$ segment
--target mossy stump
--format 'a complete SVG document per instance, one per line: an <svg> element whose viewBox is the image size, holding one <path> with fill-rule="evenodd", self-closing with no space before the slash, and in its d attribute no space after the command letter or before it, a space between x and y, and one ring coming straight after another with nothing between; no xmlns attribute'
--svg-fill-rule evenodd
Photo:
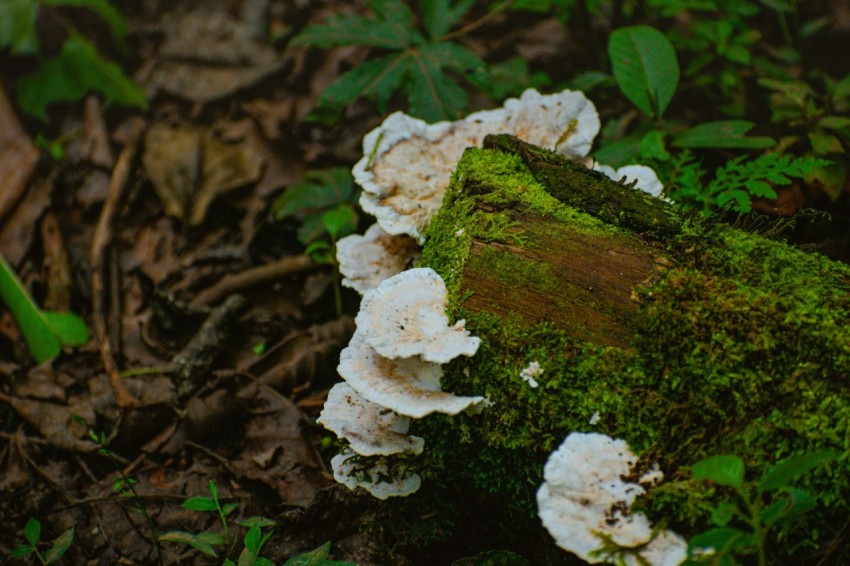
<svg viewBox="0 0 850 566"><path fill-rule="evenodd" d="M479 494L500 496L522 511L536 513L535 495L547 457L571 431L598 432L626 440L645 467L657 462L667 478L639 502L640 510L688 538L710 527L710 511L724 494L723 489L691 481L687 467L707 456L733 453L746 459L748 479L756 480L767 466L786 457L828 448L842 453L836 462L809 474L799 482L818 494L817 507L799 524L774 532L771 558L777 563L850 563L850 267L766 237L694 216L554 154L507 136L490 136L482 149L469 149L459 163L439 215L429 227L421 265L434 268L447 282L452 319L464 318L471 333L483 339L478 354L449 364L442 386L457 394L486 395L494 405L478 414L423 419L412 432L426 436L426 482L469 485ZM535 389L521 378L520 371L535 360L543 369Z"/></svg>

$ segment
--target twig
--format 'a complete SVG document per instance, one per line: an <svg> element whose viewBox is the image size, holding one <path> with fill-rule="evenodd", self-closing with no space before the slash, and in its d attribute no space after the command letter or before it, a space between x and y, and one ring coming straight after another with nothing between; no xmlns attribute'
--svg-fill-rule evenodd
<svg viewBox="0 0 850 566"><path fill-rule="evenodd" d="M233 293L258 285L270 282L287 275L313 270L320 265L307 255L297 255L284 257L276 261L245 270L239 273L226 275L210 287L200 292L195 297L191 304L199 306L217 303Z"/></svg>
<svg viewBox="0 0 850 566"><path fill-rule="evenodd" d="M104 367L108 375L116 400L116 405L120 408L140 406L141 402L127 390L121 378L120 371L114 358L106 321L107 300L105 286L106 274L107 252L112 241L112 231L114 222L133 162L137 154L145 125L139 121L132 130L127 143L118 158L110 180L109 191L99 218L91 249L93 324Z"/></svg>

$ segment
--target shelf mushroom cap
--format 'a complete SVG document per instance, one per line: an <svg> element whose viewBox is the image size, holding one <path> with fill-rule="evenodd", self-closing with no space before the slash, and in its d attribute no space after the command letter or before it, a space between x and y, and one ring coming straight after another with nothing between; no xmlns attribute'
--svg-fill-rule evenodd
<svg viewBox="0 0 850 566"><path fill-rule="evenodd" d="M675 533L664 531L653 536L653 529L644 514L628 514L627 509L645 490L637 483L624 482L621 478L629 474L637 459L624 441L596 433L571 433L557 450L551 455L544 468L544 482L538 491L537 498L540 518L558 545L590 563L608 562L610 558L594 552L604 545L596 533L607 535L614 542L622 546L632 547L649 542L639 553L654 566L672 566L684 562L687 552L687 543ZM627 556L626 564L639 564L636 558Z"/></svg>
<svg viewBox="0 0 850 566"><path fill-rule="evenodd" d="M480 344L480 339L469 335L462 320L451 326L445 313L448 300L447 289L441 277L431 268L415 268L403 272L384 281L376 288L366 293L361 303L361 308L355 320L358 330L364 341L383 357L393 359L418 356L426 362L445 363L461 355L470 356L475 354Z"/></svg>
<svg viewBox="0 0 850 566"><path fill-rule="evenodd" d="M346 454L338 454L331 459L331 466L335 480L353 490L358 487L362 487L375 497L382 500L395 496L407 496L417 491L421 485L421 479L419 475L414 473L391 476L390 468L382 458L377 459L368 469L356 462L357 454L350 453Z"/></svg>
<svg viewBox="0 0 850 566"><path fill-rule="evenodd" d="M566 91L544 96L530 88L517 99L508 99L502 108L478 112L456 122L441 122L429 125L422 121L398 112L390 115L381 125L363 138L363 156L352 170L355 181L364 189L359 202L364 211L374 215L384 230L391 234L408 234L423 243L423 231L440 207L454 169L465 148L479 146L486 134L510 133L528 142L575 157L586 156L600 127L599 117L594 106L580 91Z"/></svg>
<svg viewBox="0 0 850 566"><path fill-rule="evenodd" d="M341 352L338 372L353 389L364 399L401 415L413 418L421 418L435 412L454 415L485 401L484 397L457 396L441 390L440 385L442 370L439 364L424 361L417 357L397 359L384 358L365 342L362 332L358 328L349 345Z"/></svg>
<svg viewBox="0 0 850 566"><path fill-rule="evenodd" d="M405 452L419 455L423 450L424 442L422 438L407 434L411 420L361 398L347 383L337 383L330 391L322 411L317 422L347 441L353 451L362 456L391 455Z"/></svg>
<svg viewBox="0 0 850 566"><path fill-rule="evenodd" d="M636 188L658 198L662 198L663 185L652 168L642 165L628 165L615 169L611 166L599 164L594 162L593 169L603 173L608 177L616 181L619 181L625 178L626 183L636 182Z"/></svg>
<svg viewBox="0 0 850 566"><path fill-rule="evenodd" d="M337 258L340 272L343 276L342 285L352 288L362 295L376 287L383 281L407 269L410 263L419 257L421 251L415 240L406 235L392 235L387 233L376 223L369 227L363 235L353 234L340 239L337 243Z"/></svg>

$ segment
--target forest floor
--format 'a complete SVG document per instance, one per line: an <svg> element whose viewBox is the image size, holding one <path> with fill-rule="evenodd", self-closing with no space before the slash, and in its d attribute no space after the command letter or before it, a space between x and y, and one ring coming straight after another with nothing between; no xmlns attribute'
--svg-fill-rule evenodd
<svg viewBox="0 0 850 566"><path fill-rule="evenodd" d="M6 93L0 90L0 127L7 158L20 170L10 186L0 187L0 251L40 304L81 314L93 331L90 343L34 366L10 313L0 310L0 558L24 542L24 527L32 516L40 520L44 542L73 527L74 537L63 564L220 564L185 544L157 541L154 533L223 531L217 513L182 508L187 497L209 497L212 483L221 501L239 505L228 517L234 561L242 547L240 520L261 515L276 523L262 554L276 564L330 541L332 558L366 564L445 564L492 549L528 550L535 564L568 562L533 519L512 517L498 502L482 502L482 509L417 517L431 532L416 540L388 531L388 519L414 512L397 502L379 502L335 484L327 462L335 452L334 437L314 422L336 377L338 354L351 337L359 296L343 288L342 314L335 307L333 266L314 262L297 239L300 216L276 222L269 211L276 197L311 170L350 166L361 157L361 138L384 118L370 103L353 104L333 127L304 119L323 90L344 71L363 61L368 49L356 46L322 50L287 46L286 39L306 25L360 5L323 0L149 1L126 9L131 44L130 68L150 98L150 109L144 112L102 106L97 97L51 108L49 126L15 115L9 81L17 69L2 72ZM598 55L572 38L554 18L507 13L471 35L468 42L485 60L511 50L557 78L598 65ZM63 158L54 160L31 144L37 131L67 141ZM127 389L116 396L110 380L118 375ZM472 98L471 109L486 107L493 101Z"/></svg>

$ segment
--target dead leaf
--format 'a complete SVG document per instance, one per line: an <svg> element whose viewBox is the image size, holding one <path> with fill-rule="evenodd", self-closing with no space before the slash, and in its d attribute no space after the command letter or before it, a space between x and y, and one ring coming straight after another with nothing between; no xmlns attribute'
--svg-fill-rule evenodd
<svg viewBox="0 0 850 566"><path fill-rule="evenodd" d="M2 87L0 87L0 220L4 219L22 197L40 156L40 150L35 146L22 128Z"/></svg>
<svg viewBox="0 0 850 566"><path fill-rule="evenodd" d="M43 178L39 177L32 182L25 198L21 200L11 213L0 225L0 250L10 265L15 266L21 262L32 242L39 219L51 203L50 195L53 184L53 177Z"/></svg>
<svg viewBox="0 0 850 566"><path fill-rule="evenodd" d="M148 95L153 97L159 90L193 102L206 103L224 98L252 85L283 68L284 62L273 48L255 38L251 29L222 10L214 10L207 7L190 12L169 13L163 18L163 26L166 38L161 48L159 57L140 71L136 78L145 85Z"/></svg>
<svg viewBox="0 0 850 566"><path fill-rule="evenodd" d="M81 139L80 157L87 160L93 164L108 170L112 169L115 164L115 157L111 147L101 108L99 97L90 95L85 99L83 132Z"/></svg>
<svg viewBox="0 0 850 566"><path fill-rule="evenodd" d="M248 478L263 482L278 493L283 503L303 507L310 504L321 487L327 485L328 481L321 473L321 467L312 445L303 432L304 417L300 410L289 400L274 393L269 388L253 384L240 391L239 397L248 401L253 409L253 416L246 426L241 454L233 462L233 471Z"/></svg>
<svg viewBox="0 0 850 566"><path fill-rule="evenodd" d="M255 182L260 178L264 161L262 157L250 149L244 140L228 143L221 141L213 129L203 129L183 124L174 126L158 123L149 128L145 142L145 149L142 160L146 172L163 204L167 215L186 221L191 225L200 225L204 220L209 206L220 195Z"/></svg>
<svg viewBox="0 0 850 566"><path fill-rule="evenodd" d="M25 420L37 429L48 443L61 450L85 453L90 453L97 449L97 445L88 440L81 440L87 436L88 427L75 421L73 417L80 417L92 425L95 423L95 415L87 398L77 397L69 399L69 405L12 397L9 402L13 409Z"/></svg>

